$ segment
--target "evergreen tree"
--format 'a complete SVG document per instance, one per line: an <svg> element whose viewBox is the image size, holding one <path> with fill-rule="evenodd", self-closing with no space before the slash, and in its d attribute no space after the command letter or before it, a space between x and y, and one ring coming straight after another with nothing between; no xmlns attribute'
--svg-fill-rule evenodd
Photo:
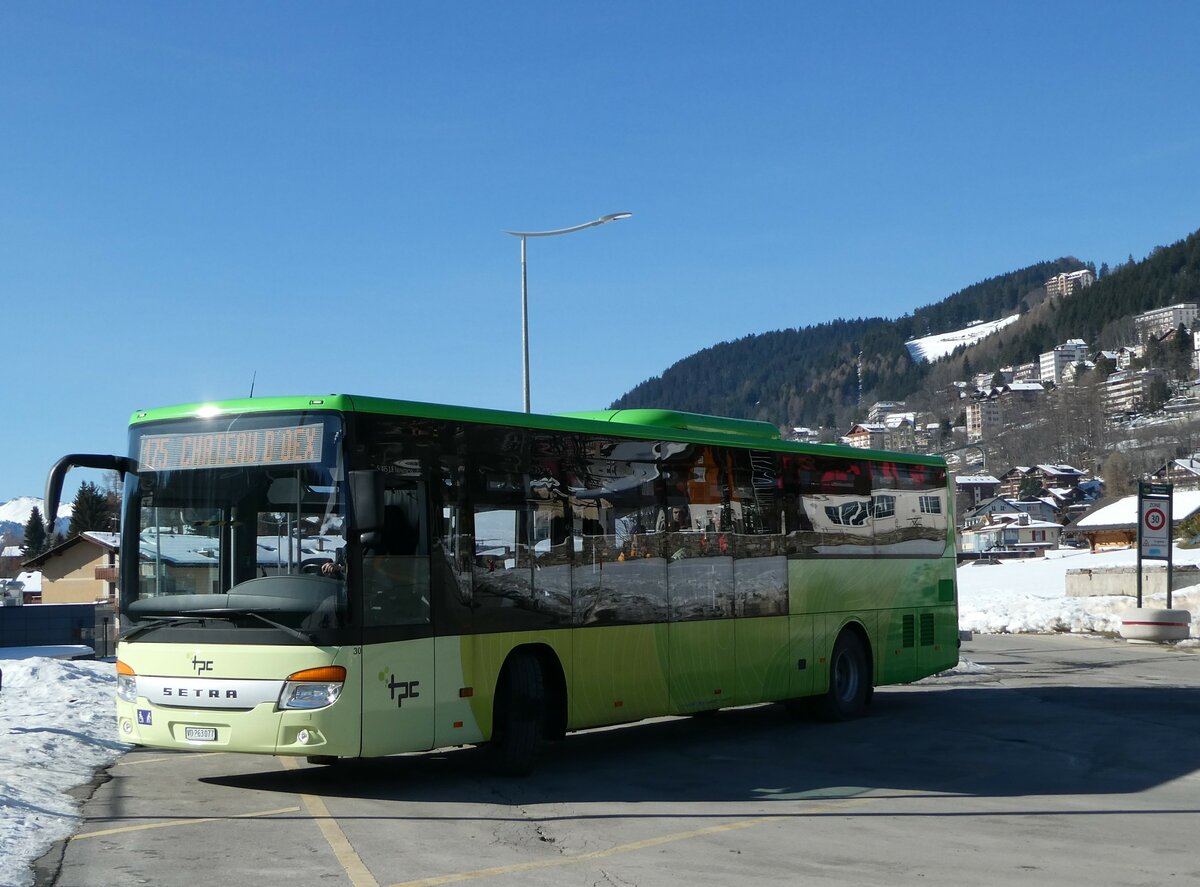
<svg viewBox="0 0 1200 887"><path fill-rule="evenodd" d="M1021 500L1030 500L1040 496L1043 491L1040 481L1035 477L1027 476L1020 483L1017 497Z"/></svg>
<svg viewBox="0 0 1200 887"><path fill-rule="evenodd" d="M79 488L73 503L73 512L68 531L68 538L89 530L100 531L111 531L114 516L108 496L95 484L86 480Z"/></svg>
<svg viewBox="0 0 1200 887"><path fill-rule="evenodd" d="M23 552L26 557L33 557L39 554L47 548L48 533L40 511L35 505L24 527L24 537Z"/></svg>

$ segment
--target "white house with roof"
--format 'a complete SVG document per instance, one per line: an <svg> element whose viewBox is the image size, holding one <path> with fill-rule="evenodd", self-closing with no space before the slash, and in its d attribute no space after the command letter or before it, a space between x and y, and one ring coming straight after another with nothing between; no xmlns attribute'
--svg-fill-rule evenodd
<svg viewBox="0 0 1200 887"><path fill-rule="evenodd" d="M1022 511L1020 514L992 514L981 524L964 530L959 534L961 550L965 552L984 552L996 550L1019 551L1044 551L1058 548L1063 526L1056 522L1037 519Z"/></svg>

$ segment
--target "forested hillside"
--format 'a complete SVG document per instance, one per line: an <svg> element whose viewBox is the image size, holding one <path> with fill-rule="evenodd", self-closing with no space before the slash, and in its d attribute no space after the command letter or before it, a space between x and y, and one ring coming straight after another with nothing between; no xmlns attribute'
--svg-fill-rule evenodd
<svg viewBox="0 0 1200 887"><path fill-rule="evenodd" d="M811 327L770 332L712 346L681 361L617 399L612 408L659 407L759 419L778 424L845 428L861 415L859 399L866 405L878 400L906 400L920 408L947 413L953 408L946 396L948 385L977 371L1031 361L1069 338L1083 338L1092 349L1113 349L1133 342L1133 316L1155 307L1200 299L1200 235L1199 231L1170 246L1156 248L1144 261L1130 261L1112 270L1102 265L1097 283L1070 296L1047 300L1043 285L1053 274L1081 269L1085 264L1072 256L1042 263L982 281L900 318L841 319ZM993 320L1019 312L1020 319L996 335L934 363L914 363L903 343L911 338L960 329L977 320Z"/></svg>
<svg viewBox="0 0 1200 887"><path fill-rule="evenodd" d="M769 332L715 345L676 363L659 376L642 383L613 403L611 408L658 407L765 420L775 424L841 426L852 420L860 392L859 361L864 399L902 399L923 387L931 365L914 363L903 343L912 337L961 328L976 320L985 320L1029 309L1043 299L1042 283L1055 274L1084 267L1076 258L1061 258L985 280L897 319L872 318L842 319L809 327Z"/></svg>

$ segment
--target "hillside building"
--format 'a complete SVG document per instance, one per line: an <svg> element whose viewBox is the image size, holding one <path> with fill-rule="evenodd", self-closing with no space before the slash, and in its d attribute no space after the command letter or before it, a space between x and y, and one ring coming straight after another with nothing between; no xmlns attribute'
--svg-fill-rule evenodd
<svg viewBox="0 0 1200 887"><path fill-rule="evenodd" d="M874 404L869 410L867 418L867 422L872 423L882 423L889 414L903 412L905 407L905 402L879 401Z"/></svg>
<svg viewBox="0 0 1200 887"><path fill-rule="evenodd" d="M1039 362L1030 362L1012 367L1012 382L1023 382L1040 381L1040 366Z"/></svg>
<svg viewBox="0 0 1200 887"><path fill-rule="evenodd" d="M1111 374L1105 384L1104 399L1104 412L1109 416L1141 412L1149 404L1151 388L1156 381L1164 381L1165 377L1160 370L1147 369L1145 370L1127 370Z"/></svg>
<svg viewBox="0 0 1200 887"><path fill-rule="evenodd" d="M1126 370L1130 368L1134 360L1140 358L1144 350L1143 346L1123 346L1117 350L1116 355L1115 366L1117 370Z"/></svg>
<svg viewBox="0 0 1200 887"><path fill-rule="evenodd" d="M1197 303L1181 303L1152 310L1136 316L1133 320L1140 344L1147 342L1152 338L1160 336L1183 325L1190 329L1200 312Z"/></svg>
<svg viewBox="0 0 1200 887"><path fill-rule="evenodd" d="M1040 378L1042 382L1052 382L1056 385L1062 384L1062 374L1067 367L1076 363L1086 361L1088 357L1087 344L1083 339L1071 339L1048 352L1041 354L1039 364Z"/></svg>
<svg viewBox="0 0 1200 887"><path fill-rule="evenodd" d="M1000 403L998 399L990 397L970 402L965 408L967 438L968 442L975 442L990 436L1002 428L1002 416Z"/></svg>
<svg viewBox="0 0 1200 887"><path fill-rule="evenodd" d="M883 424L873 423L858 423L845 435L845 442L852 447L866 449L887 449L887 428Z"/></svg>
<svg viewBox="0 0 1200 887"><path fill-rule="evenodd" d="M1085 268L1074 272L1064 272L1050 278L1044 285L1048 297L1064 296L1091 285L1095 280L1095 274L1089 269Z"/></svg>

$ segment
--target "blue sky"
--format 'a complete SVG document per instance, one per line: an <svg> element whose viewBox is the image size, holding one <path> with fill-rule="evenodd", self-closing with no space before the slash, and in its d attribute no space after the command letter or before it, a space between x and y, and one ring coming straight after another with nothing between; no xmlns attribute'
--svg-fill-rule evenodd
<svg viewBox="0 0 1200 887"><path fill-rule="evenodd" d="M1111 264L1178 240L1200 226L1200 120L1195 113L1200 6L1183 3L559 3L269 3L117 4L10 2L0 5L0 308L7 354L8 431L0 436L0 499L40 494L48 466L63 453L123 451L128 415L137 408L249 394L284 394L350 392L521 410L519 243L503 229L546 230L626 210L633 219L529 244L532 405L540 413L598 408L697 349L744 335L850 316L897 316L992 275L1065 254Z"/></svg>

